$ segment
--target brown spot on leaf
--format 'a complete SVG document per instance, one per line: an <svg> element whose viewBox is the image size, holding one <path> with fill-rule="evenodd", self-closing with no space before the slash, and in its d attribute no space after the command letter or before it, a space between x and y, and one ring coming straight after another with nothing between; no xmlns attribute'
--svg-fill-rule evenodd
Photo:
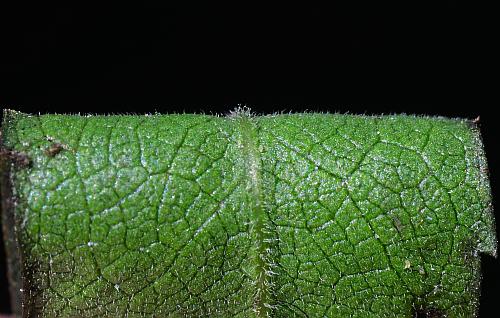
<svg viewBox="0 0 500 318"><path fill-rule="evenodd" d="M49 147L44 150L45 154L50 157L53 157L60 153L64 148L64 147L61 143L53 142Z"/></svg>
<svg viewBox="0 0 500 318"><path fill-rule="evenodd" d="M404 227L402 223L398 217L394 216L392 216L393 223L398 232L401 233L403 231Z"/></svg>

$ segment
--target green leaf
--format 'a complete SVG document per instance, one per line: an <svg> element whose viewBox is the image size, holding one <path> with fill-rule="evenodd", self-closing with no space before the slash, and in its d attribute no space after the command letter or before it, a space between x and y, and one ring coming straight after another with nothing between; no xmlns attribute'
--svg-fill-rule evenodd
<svg viewBox="0 0 500 318"><path fill-rule="evenodd" d="M104 116L49 115L33 116L5 110L2 131L4 222L8 237L19 245L25 315L55 317L94 316L249 317L410 317L419 314L453 317L473 317L477 313L480 278L480 252L496 255L496 242L486 164L477 126L468 120L407 116L361 116L311 113L254 117L246 110L239 109L226 117L199 115Z"/></svg>

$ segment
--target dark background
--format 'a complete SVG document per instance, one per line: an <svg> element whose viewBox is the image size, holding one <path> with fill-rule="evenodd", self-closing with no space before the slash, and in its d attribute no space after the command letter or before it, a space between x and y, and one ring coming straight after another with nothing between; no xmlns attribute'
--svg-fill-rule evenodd
<svg viewBox="0 0 500 318"><path fill-rule="evenodd" d="M494 62L499 55L496 49L498 22L493 10L481 2L448 1L421 2L359 5L299 6L231 6L199 5L186 8L164 6L70 7L31 6L0 8L0 106L26 112L95 113L195 112L226 113L239 104L247 105L258 113L305 110L375 114L386 113L409 113L470 118L481 116L481 128L491 173L491 183L495 207L500 197L500 158L496 140L500 125L496 116L498 75ZM480 316L490 318L498 300L500 261L491 257L482 257L483 275ZM3 248L0 243L0 312L9 312Z"/></svg>

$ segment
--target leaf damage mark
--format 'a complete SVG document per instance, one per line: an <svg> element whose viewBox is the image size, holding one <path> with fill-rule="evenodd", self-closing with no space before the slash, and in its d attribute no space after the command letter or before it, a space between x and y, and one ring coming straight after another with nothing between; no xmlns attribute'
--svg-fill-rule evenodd
<svg viewBox="0 0 500 318"><path fill-rule="evenodd" d="M46 135L46 139L51 143L44 151L45 155L49 157L54 157L60 153L64 150L70 150L69 146L61 142L55 140L55 138Z"/></svg>
<svg viewBox="0 0 500 318"><path fill-rule="evenodd" d="M46 148L44 152L47 156L52 157L54 157L61 152L64 148L64 146L60 143L55 142L50 145L50 146Z"/></svg>

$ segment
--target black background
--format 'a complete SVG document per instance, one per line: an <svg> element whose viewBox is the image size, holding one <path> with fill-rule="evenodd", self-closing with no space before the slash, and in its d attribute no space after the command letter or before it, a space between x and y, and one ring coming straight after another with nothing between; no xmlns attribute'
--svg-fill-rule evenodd
<svg viewBox="0 0 500 318"><path fill-rule="evenodd" d="M374 0L372 4L315 6L235 6L204 4L183 8L165 5L100 7L57 7L35 6L0 8L0 106L26 112L93 113L200 112L225 114L239 104L247 105L256 113L303 110L375 114L386 113L409 113L470 118L481 116L481 128L490 169L494 206L500 197L500 159L496 141L500 125L496 116L498 76L494 61L499 55L495 45L498 40L496 11L478 2L449 1L380 4ZM482 257L483 275L480 316L490 318L498 300L500 261L491 257ZM0 312L9 312L3 250L1 249Z"/></svg>

